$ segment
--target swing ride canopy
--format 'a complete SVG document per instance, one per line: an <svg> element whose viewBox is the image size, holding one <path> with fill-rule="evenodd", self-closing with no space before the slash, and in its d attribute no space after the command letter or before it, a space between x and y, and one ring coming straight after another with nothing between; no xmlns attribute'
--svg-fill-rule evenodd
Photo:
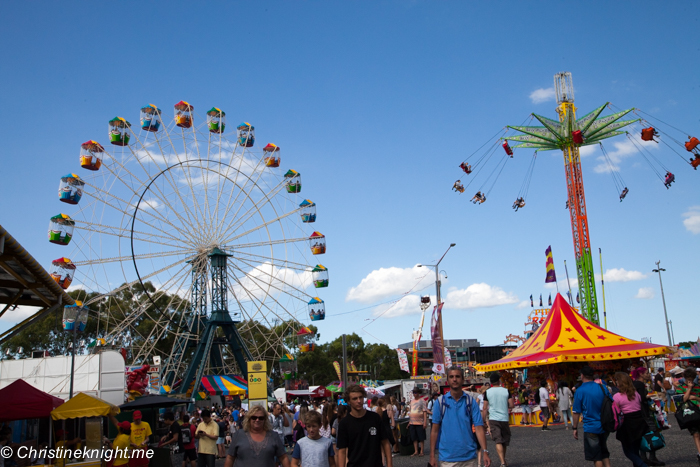
<svg viewBox="0 0 700 467"><path fill-rule="evenodd" d="M589 321L575 311L560 294L557 294L552 307L544 322L532 336L509 355L497 361L476 366L477 371L491 371L524 368L534 366L558 363L604 361L655 356L659 356L672 352L668 346L632 340L613 333Z"/></svg>

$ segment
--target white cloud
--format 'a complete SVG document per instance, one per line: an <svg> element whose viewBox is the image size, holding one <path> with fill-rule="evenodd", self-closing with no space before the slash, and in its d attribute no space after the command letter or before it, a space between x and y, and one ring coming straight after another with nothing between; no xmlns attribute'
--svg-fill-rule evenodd
<svg viewBox="0 0 700 467"><path fill-rule="evenodd" d="M40 307L26 306L20 305L13 309L9 309L0 319L2 321L7 321L13 323L17 323L22 321L28 318L34 314L42 308Z"/></svg>
<svg viewBox="0 0 700 467"><path fill-rule="evenodd" d="M640 288L635 296L635 298L640 299L653 299L654 297L654 292L652 288L650 287L642 287L644 288Z"/></svg>
<svg viewBox="0 0 700 467"><path fill-rule="evenodd" d="M397 302L380 305L373 310L373 316L378 317L388 318L419 314L421 313L420 304L420 297L417 295L409 295L405 296ZM435 297L431 297L432 305L436 302ZM429 308L426 312L429 317L430 310Z"/></svg>
<svg viewBox="0 0 700 467"><path fill-rule="evenodd" d="M683 224L687 230L694 234L700 234L700 206L691 206L689 210L681 215L684 217Z"/></svg>
<svg viewBox="0 0 700 467"><path fill-rule="evenodd" d="M526 308L530 306L530 302L528 300L524 300L519 303L516 308L518 309L522 309Z"/></svg>
<svg viewBox="0 0 700 467"><path fill-rule="evenodd" d="M619 164L625 159L639 152L638 145L640 145L647 149L657 148L659 145L651 141L646 141L638 140L636 146L631 140L623 140L611 143L615 150L607 152L613 167L606 161L604 156L597 157L596 160L600 161L598 165L593 168L596 173L610 173L612 170L619 171Z"/></svg>
<svg viewBox="0 0 700 467"><path fill-rule="evenodd" d="M518 298L513 294L505 291L498 287L492 286L485 283L477 283L469 286L465 289L458 289L454 288L449 291L445 300L445 307L452 309L459 309L463 310L477 308L492 307L507 304L518 303Z"/></svg>
<svg viewBox="0 0 700 467"><path fill-rule="evenodd" d="M141 209L146 210L152 209L157 210L163 207L163 205L158 199L154 197L155 198L144 199L140 207Z"/></svg>
<svg viewBox="0 0 700 467"><path fill-rule="evenodd" d="M541 88L537 89L531 93L529 97L534 104L537 104L549 101L555 101L555 89L552 87L547 89Z"/></svg>
<svg viewBox="0 0 700 467"><path fill-rule="evenodd" d="M356 287L352 287L348 292L346 296L346 301L355 301L363 303L370 303L390 297L399 295L407 292L412 289L420 282L426 285L434 279L429 268L415 266L411 268L400 268L396 267L382 268L373 271L366 276Z"/></svg>
<svg viewBox="0 0 700 467"><path fill-rule="evenodd" d="M604 279L609 282L624 282L640 280L645 279L648 275L642 273L638 271L628 271L623 268L614 268L612 269L608 269L605 273Z"/></svg>
<svg viewBox="0 0 700 467"><path fill-rule="evenodd" d="M595 145L590 145L586 146L581 146L579 149L579 153L581 157L586 157L596 153L597 150L599 146Z"/></svg>
<svg viewBox="0 0 700 467"><path fill-rule="evenodd" d="M518 303L518 298L513 294L504 291L500 288L483 283L469 285L466 289L459 289L452 286L444 298L444 310L466 310L478 308L487 308L501 305ZM416 294L411 294L403 297L396 302L379 305L373 311L373 316L377 317L388 318L410 315L417 315L421 313L420 306L420 296ZM428 321L432 308L437 301L435 296L431 296L431 306L426 312ZM529 306L529 302L525 301L519 304L520 309Z"/></svg>

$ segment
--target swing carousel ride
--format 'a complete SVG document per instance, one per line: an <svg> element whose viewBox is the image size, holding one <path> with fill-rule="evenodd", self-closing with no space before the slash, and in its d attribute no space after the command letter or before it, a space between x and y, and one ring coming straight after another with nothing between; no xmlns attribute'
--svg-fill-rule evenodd
<svg viewBox="0 0 700 467"><path fill-rule="evenodd" d="M629 191L618 169L613 163L603 144L605 139L624 135L639 152L666 189L670 189L676 177L667 166L647 148L651 144L662 144L666 146L694 169L700 166L700 139L688 135L688 141L682 141L688 133L671 126L636 108L624 110L619 109L613 114L602 116L604 110L614 107L608 102L580 118L576 118L576 111L571 73L565 72L554 75L558 120L552 119L533 113L528 120L536 119L542 126L507 126L480 147L459 165L463 175L472 178L465 186L460 179L454 183L452 189L461 195L475 181L498 149L502 147L505 153L497 162L496 167L486 177L471 200L475 204L483 204L503 171L507 162L514 157L515 149L535 149L512 208L516 211L525 207L530 185L539 151L559 150L563 151L568 196L566 206L570 213L574 245L580 300L581 312L585 318L597 324L599 320L588 222L579 150L583 146L599 145L614 182L620 202L624 200ZM632 112L637 118L629 120L621 119ZM690 154L690 160L681 154L683 150ZM655 124L650 123L646 118L654 119ZM510 142L518 143L511 147Z"/></svg>
<svg viewBox="0 0 700 467"><path fill-rule="evenodd" d="M131 365L145 364L158 356L157 344L168 337L174 342L168 355L162 355L162 385L175 392L186 392L206 374L247 374L246 360L290 360L284 341L298 337L300 351L313 350L313 333L301 323L325 319L325 302L307 289L321 290L329 285L328 268L310 259L326 253L325 235L306 228L317 220L316 202L299 197L302 190L301 173L290 169L283 172L279 146L271 143L255 151L255 127L244 121L232 130L226 126L226 113L215 106L206 112L206 119L195 114L193 106L183 100L174 105L174 115L168 124L158 106L150 104L141 108L139 126L119 116L108 121L109 146L90 139L80 146L79 162L84 172L61 176L58 197L71 208L50 218L49 241L57 245L74 247L71 253L52 262L51 274L59 285L98 293L83 303L96 315L99 341L126 350ZM142 300L135 299L134 287L143 292ZM130 301L115 299L127 295Z"/></svg>

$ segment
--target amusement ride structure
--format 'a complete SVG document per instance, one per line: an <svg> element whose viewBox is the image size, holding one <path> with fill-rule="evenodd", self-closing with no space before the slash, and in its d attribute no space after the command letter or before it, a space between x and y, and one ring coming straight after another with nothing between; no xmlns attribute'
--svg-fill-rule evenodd
<svg viewBox="0 0 700 467"><path fill-rule="evenodd" d="M215 106L206 112L206 119L196 115L192 105L182 100L174 105L174 117L167 123L160 108L151 104L142 108L137 132L122 116L109 120L109 147L91 139L81 145L80 164L84 172L60 177L59 200L75 207L66 214L59 214L50 218L49 239L54 244L75 247L69 256L53 261L52 276L64 289L72 284L94 294L83 303L98 319L98 341L127 350L130 365L148 363L155 357L162 356L162 386L168 391L190 393L205 374L241 374L247 377L247 361L292 359L284 345L301 331L300 343L313 340L301 322L324 320L326 311L323 300L306 290L328 287L328 268L309 259L326 252L326 236L307 227L316 221L316 202L301 198L301 174L293 170L281 171L280 147L271 143L256 152L254 126L245 121L232 130L226 126L226 113ZM170 338L173 344L167 356L157 349L159 342Z"/></svg>
<svg viewBox="0 0 700 467"><path fill-rule="evenodd" d="M629 191L616 168L605 151L602 141L615 136L626 135L668 189L675 180L675 176L642 144L659 143L657 139L661 133L666 137L660 140L694 168L700 166L700 142L697 138L688 136L689 140L683 143L667 133L659 130L641 117L630 120L620 120L628 114L642 111L632 108L601 117L602 112L612 104L606 103L580 118L575 117L577 109L574 104L574 91L571 73L563 72L554 75L554 85L557 102L558 119L554 120L534 113L530 116L543 126L507 126L506 131L513 130L518 134L501 137L477 160L471 165L469 161L473 154L459 165L467 176L476 171L475 176L483 167L483 163L488 161L499 144L505 151L505 155L471 200L475 204L483 204L509 159L513 157L513 148L531 148L535 151L524 181L513 207L516 211L524 207L538 151L559 150L563 153L568 196L566 205L570 213L580 298L580 311L586 319L599 324L599 318L589 230L579 148L583 146L600 145L618 190L620 201L624 199ZM641 143L634 140L628 132L622 129L638 122L649 126L641 130ZM692 156L689 162L674 149L666 140L684 147ZM454 192L464 193L466 187L458 179L453 186ZM519 143L511 147L509 141Z"/></svg>

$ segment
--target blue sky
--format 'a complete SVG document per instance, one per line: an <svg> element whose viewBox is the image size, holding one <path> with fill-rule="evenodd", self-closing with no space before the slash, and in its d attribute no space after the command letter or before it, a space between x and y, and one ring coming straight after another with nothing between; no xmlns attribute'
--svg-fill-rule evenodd
<svg viewBox="0 0 700 467"><path fill-rule="evenodd" d="M468 203L479 180L460 196L449 189L461 175L458 164L506 124L518 125L533 112L556 119L554 100L545 98L555 72L572 71L580 116L608 101L620 108L636 107L693 135L699 135L697 72L697 3L609 2L378 2L119 3L17 3L4 5L0 29L2 69L0 76L3 180L0 221L43 265L64 252L46 241L47 218L59 211L55 195L60 174L77 170L78 144L90 138L106 143L106 122L117 114L136 122L140 106L155 102L169 116L174 103L183 99L202 109L215 105L225 110L231 122L252 121L260 138L282 146L285 162L303 174L304 193L318 204L317 229L328 237L328 253L321 260L330 270L331 286L323 292L328 318L319 324L323 341L354 331L370 342L406 343L420 318L416 294L435 293L426 270L412 267L437 260L451 242L458 243L440 265L450 277L444 282L446 338L477 338L484 344L500 344L508 333L522 333L530 294L550 293L544 282L544 250L551 244L559 279L564 279L563 260L574 277L574 258L561 153L539 153L526 208L514 214L511 208L532 155L531 150L517 150L483 206ZM667 342L658 279L650 270L661 260L667 305L677 341L697 339L700 327L696 291L700 221L700 174L662 145L650 151L675 173L677 182L667 191L643 159L619 137L606 143L631 193L621 204L609 173L598 173L600 150L586 154L582 161L596 273L600 272L597 250L603 248L609 329L633 338ZM3 329L22 316L9 314L0 320ZM388 311L388 303L414 291Z"/></svg>

